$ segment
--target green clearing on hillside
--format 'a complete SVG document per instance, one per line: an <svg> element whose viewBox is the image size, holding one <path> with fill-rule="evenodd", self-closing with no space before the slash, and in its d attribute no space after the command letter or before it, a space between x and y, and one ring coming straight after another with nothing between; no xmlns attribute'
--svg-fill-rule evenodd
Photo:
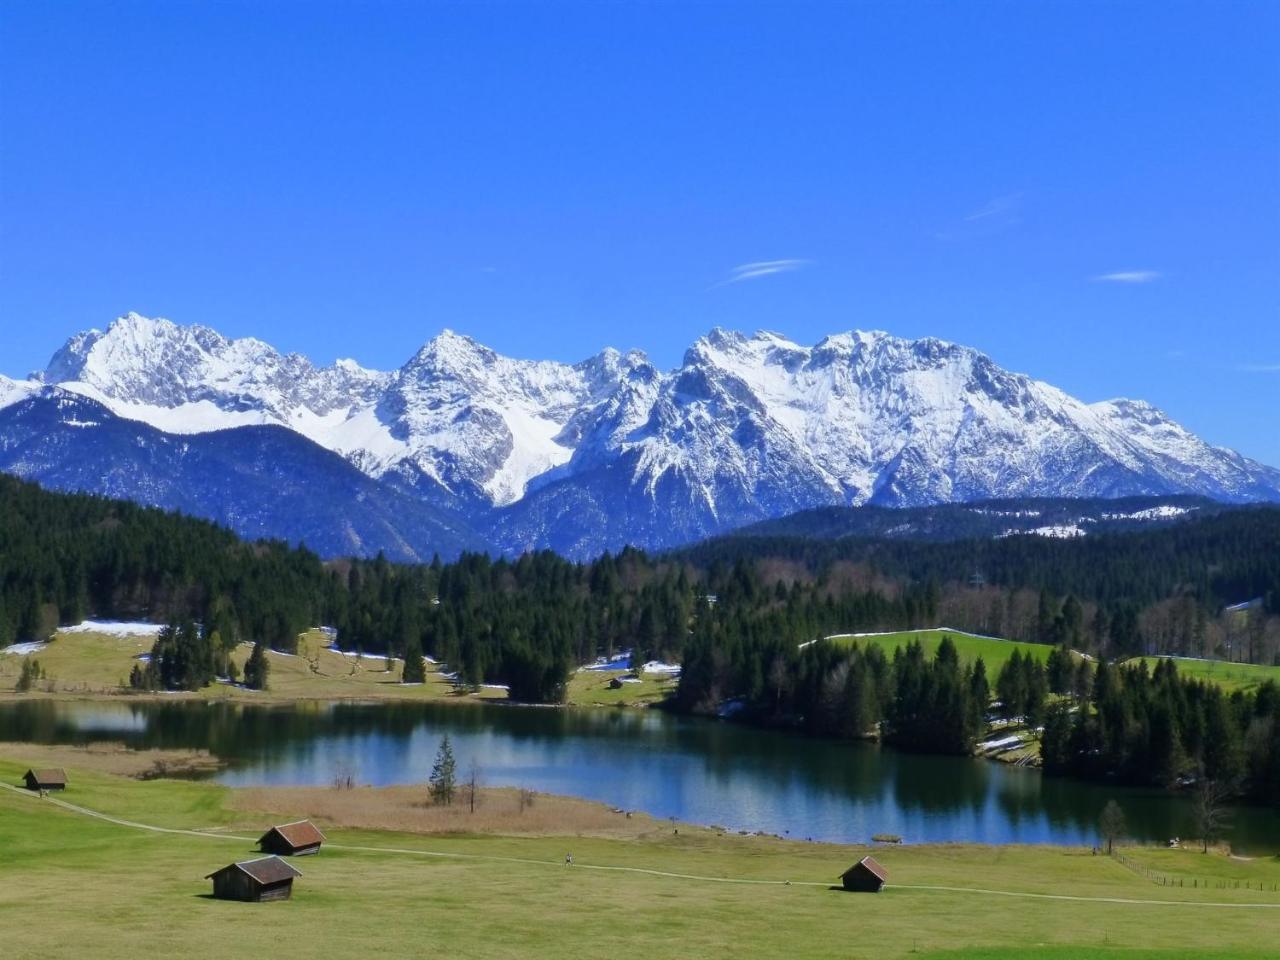
<svg viewBox="0 0 1280 960"><path fill-rule="evenodd" d="M1274 666L1181 658L1172 658L1180 675L1215 683L1228 691L1241 690L1252 691L1268 680L1280 683L1280 666ZM1143 657L1130 659L1126 664L1146 663L1148 670L1154 670L1164 657Z"/></svg>
<svg viewBox="0 0 1280 960"><path fill-rule="evenodd" d="M255 852L249 841L272 819L229 810L229 789L211 784L158 780L147 783L71 769L65 801L145 824L217 831L221 836L156 833L95 819L7 789L0 796L0 923L8 956L115 960L144 954L195 958L262 955L313 960L360 955L556 958L757 957L1021 957L1260 958L1273 955L1280 928L1280 895L1240 890L1169 890L1153 885L1112 860L1084 850L1046 847L906 846L875 850L894 885L878 895L847 894L827 888L865 849L718 834L712 830L658 827L639 839L426 835L328 828L329 843L319 856L301 859L293 901L271 904L244 904L211 900L205 873ZM1191 872L1203 867L1280 879L1280 863L1162 851ZM1036 899L973 890L1178 903ZM0 761L0 782L15 783L23 765ZM1208 903L1275 904L1271 907L1213 907ZM963 887L970 890L914 889L910 886Z"/></svg>
<svg viewBox="0 0 1280 960"><path fill-rule="evenodd" d="M389 674L383 657L356 658L329 650L329 639L317 629L300 635L297 657L268 651L270 666L269 690L264 693L226 684L213 684L195 693L176 694L183 697L267 701L361 699L415 700L449 698L458 700L507 699L505 690L487 687L473 693L457 691L436 665L427 664L426 682L418 686L399 683L403 663L394 660ZM128 676L138 656L150 652L155 638L148 636L123 636L92 632L58 633L46 647L32 655L51 679L35 684L36 695L135 696L127 687ZM609 689L609 680L622 674L602 671L577 671L570 676L566 702L573 705L647 706L673 696L678 681L668 676L646 674L641 683L628 683L618 690ZM0 697L12 694L26 656L0 654ZM232 655L241 671L252 648L243 643Z"/></svg>
<svg viewBox="0 0 1280 960"><path fill-rule="evenodd" d="M408 686L399 682L403 664L394 660L388 673L384 657L355 658L329 650L329 639L317 629L300 635L297 656L267 651L270 664L269 689L265 692L215 682L197 692L177 696L213 699L239 699L255 702L314 699L378 699L417 700L447 697L459 699L506 699L502 689L484 688L475 693L459 693L439 672L439 667L428 664L425 684ZM150 652L155 638L144 636L119 636L95 632L58 633L46 647L33 655L51 679L36 684L36 692L85 696L134 695L127 689L128 677L138 655ZM25 657L0 653L0 696L12 693ZM252 648L243 643L231 654L241 672Z"/></svg>
<svg viewBox="0 0 1280 960"><path fill-rule="evenodd" d="M981 637L949 629L930 629L928 630L904 631L864 637L841 635L830 637L825 641L849 645L878 646L890 660L896 649L914 641L920 643L927 658L932 658L944 637L949 637L955 645L962 663L969 663L981 658L984 662L988 676L993 681L1016 650L1044 662L1053 648L1049 645Z"/></svg>

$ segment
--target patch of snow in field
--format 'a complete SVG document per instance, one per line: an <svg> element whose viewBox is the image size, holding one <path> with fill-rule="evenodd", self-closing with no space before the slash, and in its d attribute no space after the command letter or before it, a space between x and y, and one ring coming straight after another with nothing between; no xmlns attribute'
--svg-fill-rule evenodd
<svg viewBox="0 0 1280 960"><path fill-rule="evenodd" d="M38 652L44 649L49 645L45 642L26 642L14 644L0 649L0 654L9 654L22 656Z"/></svg>
<svg viewBox="0 0 1280 960"><path fill-rule="evenodd" d="M985 635L973 634L952 627L934 627L905 630L833 634L799 644L798 649L804 649L823 640L842 639L859 639L903 635L913 635L935 633L948 633L960 636L1005 642L1013 642L1005 638Z"/></svg>
<svg viewBox="0 0 1280 960"><path fill-rule="evenodd" d="M76 625L58 628L58 633L96 633L119 637L142 636L156 636L164 629L164 625L142 622L98 621L86 620Z"/></svg>
<svg viewBox="0 0 1280 960"><path fill-rule="evenodd" d="M385 654L374 654L362 653L354 651L345 651L334 645L330 645L327 650L345 657L351 657L366 660L372 660L385 662L388 658ZM400 658L391 657L392 662L399 662ZM432 663L436 662L424 657L427 662Z"/></svg>
<svg viewBox="0 0 1280 960"><path fill-rule="evenodd" d="M1023 742L1022 736L1011 736L982 742L978 745L979 749L987 751L996 750L1019 745Z"/></svg>
<svg viewBox="0 0 1280 960"><path fill-rule="evenodd" d="M677 664L670 664L655 660L647 662L640 668L639 673L651 673L670 676L675 676L680 674L682 670L681 666Z"/></svg>
<svg viewBox="0 0 1280 960"><path fill-rule="evenodd" d="M628 651L608 658L601 657L592 663L578 669L586 671L620 671L629 670L631 666L630 660L632 652Z"/></svg>

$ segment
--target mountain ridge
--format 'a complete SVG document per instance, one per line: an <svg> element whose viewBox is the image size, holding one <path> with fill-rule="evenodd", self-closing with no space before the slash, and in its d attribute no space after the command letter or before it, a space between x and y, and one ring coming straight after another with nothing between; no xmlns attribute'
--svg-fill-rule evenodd
<svg viewBox="0 0 1280 960"><path fill-rule="evenodd" d="M878 330L831 334L809 348L768 330L749 335L718 327L691 343L678 367L662 372L641 352L607 348L575 364L511 358L446 328L394 371L377 371L345 359L324 367L252 337L229 339L212 329L129 313L106 328L73 335L29 381L0 378L0 409L53 388L98 402L114 415L172 435L200 436L217 430L278 425L335 454L372 481L452 517L504 550L549 547L583 557L628 543L658 549L811 508L872 505L907 507L995 498L1201 495L1224 501L1280 500L1280 471L1203 441L1147 402L1127 398L1085 403L1044 382L1003 368L977 349L930 337L910 341Z"/></svg>

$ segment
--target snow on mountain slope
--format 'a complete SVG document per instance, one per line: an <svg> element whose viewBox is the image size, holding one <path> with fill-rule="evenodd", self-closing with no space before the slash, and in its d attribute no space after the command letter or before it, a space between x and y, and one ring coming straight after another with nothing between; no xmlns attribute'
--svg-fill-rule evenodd
<svg viewBox="0 0 1280 960"><path fill-rule="evenodd" d="M0 410L0 470L40 483L48 489L97 493L212 519L249 538L270 537L305 543L325 556L384 553L392 559L427 562L437 553L449 559L463 550L489 549L490 545L457 514L437 509L365 475L341 457L294 432L274 425L177 435L119 416L86 396L48 386Z"/></svg>
<svg viewBox="0 0 1280 960"><path fill-rule="evenodd" d="M466 337L447 330L427 343L396 375L379 406L396 436L410 437L410 452L386 468L415 484L420 479L430 480L454 494L501 506L519 500L530 481L569 461L579 432L569 429L571 422L607 399L632 367L644 364L643 356L610 350L574 366L548 361L525 361L506 358Z"/></svg>
<svg viewBox="0 0 1280 960"><path fill-rule="evenodd" d="M1252 496L1274 486L1280 474L1203 443L1146 405L1121 402L1088 406L1043 382L1002 370L978 351L931 339L908 341L877 332L838 335L807 349L769 332L749 337L716 329L689 349L682 367L660 385L643 428L603 423L604 433L595 438L596 454L637 452L636 469L648 489L667 472L683 473L713 506L713 491L730 482L750 491L779 470L812 501L906 504L1045 493L1087 495L1127 486L1146 492L1205 489L1222 496Z"/></svg>
<svg viewBox="0 0 1280 960"><path fill-rule="evenodd" d="M180 325L131 313L114 321L106 330L78 334L56 353L40 379L101 402L119 416L144 422L168 433L193 433L264 424L282 425L341 455L373 478L391 474L411 487L438 485L446 496L499 505L518 499L531 479L567 461L573 450L558 437L570 419L607 395L623 372L644 358L610 351L577 365L509 359L447 330L424 346L402 369L390 373L368 370L347 359L323 368L296 354L284 355L253 337L231 340L206 327Z"/></svg>
<svg viewBox="0 0 1280 960"><path fill-rule="evenodd" d="M0 375L0 410L25 398L39 388L39 384L31 380L22 381L16 380Z"/></svg>
<svg viewBox="0 0 1280 960"><path fill-rule="evenodd" d="M930 338L910 341L881 332L838 333L809 348L770 332L747 335L717 329L692 344L678 369L663 374L641 354L607 350L578 364L511 359L446 329L395 372L372 371L346 360L325 368L251 338L229 340L213 330L128 314L102 330L73 336L34 382L0 380L0 406L48 383L99 401L119 417L143 421L169 434L194 434L246 426L281 425L340 455L364 474L436 506L461 511L505 548L552 546L583 554L629 542L661 547L814 506L872 504L907 506L998 497L1200 494L1231 501L1280 498L1280 472L1204 442L1148 404L1124 399L1086 404L1041 381L1002 369L977 350Z"/></svg>

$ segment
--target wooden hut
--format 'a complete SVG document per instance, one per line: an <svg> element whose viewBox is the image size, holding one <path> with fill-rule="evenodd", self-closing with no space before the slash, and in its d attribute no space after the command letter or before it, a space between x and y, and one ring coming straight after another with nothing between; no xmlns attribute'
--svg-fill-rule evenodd
<svg viewBox="0 0 1280 960"><path fill-rule="evenodd" d="M326 838L318 828L307 819L282 825L274 826L261 837L258 842L260 849L265 853L289 856L300 856L318 853L322 843Z"/></svg>
<svg viewBox="0 0 1280 960"><path fill-rule="evenodd" d="M271 855L252 860L230 864L208 875L204 879L213 879L213 896L220 899L256 902L290 899L293 879L302 873L278 856Z"/></svg>
<svg viewBox="0 0 1280 960"><path fill-rule="evenodd" d="M869 856L864 858L847 870L840 878L845 890L860 892L879 892L887 880L883 867L875 860Z"/></svg>
<svg viewBox="0 0 1280 960"><path fill-rule="evenodd" d="M23 775L26 788L34 791L57 790L64 790L67 785L67 778L65 772L59 768L37 770L31 768Z"/></svg>

